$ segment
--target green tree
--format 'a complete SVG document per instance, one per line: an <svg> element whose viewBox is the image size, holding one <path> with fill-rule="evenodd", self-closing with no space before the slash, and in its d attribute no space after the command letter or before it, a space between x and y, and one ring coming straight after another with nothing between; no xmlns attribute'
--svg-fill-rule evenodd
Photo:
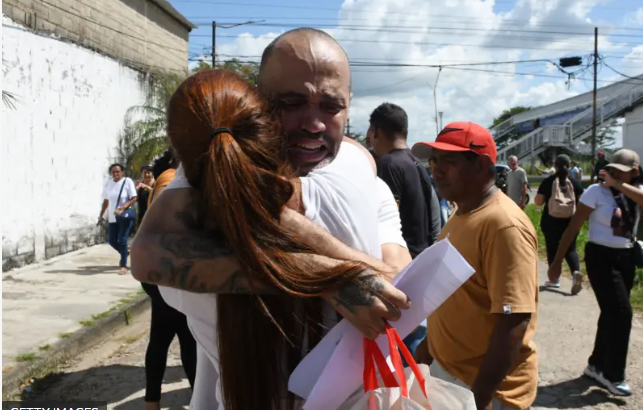
<svg viewBox="0 0 643 410"><path fill-rule="evenodd" d="M124 121L124 126L119 139L116 155L118 160L126 167L126 172L131 176L137 175L141 167L150 163L167 149L168 145L166 134L166 107L171 96L184 79L179 75L167 73L149 73L144 76L142 83L145 97L143 104L131 107L127 111Z"/></svg>
<svg viewBox="0 0 643 410"><path fill-rule="evenodd" d="M505 121L513 116L529 110L533 107L516 106L505 110L498 116L494 119L492 124L490 128L495 126Z"/></svg>
<svg viewBox="0 0 643 410"><path fill-rule="evenodd" d="M367 138L366 134L360 132L356 133L347 133L345 136L354 140L360 144L364 146L366 146L366 142Z"/></svg>
<svg viewBox="0 0 643 410"><path fill-rule="evenodd" d="M258 64L252 63L246 63L234 58L229 60L217 63L215 68L222 69L228 69L236 72L253 85L256 85L256 81L259 67ZM211 63L203 61L199 61L196 68L191 71L196 72L204 70L211 69Z"/></svg>

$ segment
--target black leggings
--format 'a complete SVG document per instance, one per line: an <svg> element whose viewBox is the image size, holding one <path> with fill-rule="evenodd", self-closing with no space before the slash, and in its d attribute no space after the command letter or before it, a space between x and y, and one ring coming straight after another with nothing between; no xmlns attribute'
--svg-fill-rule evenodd
<svg viewBox="0 0 643 410"><path fill-rule="evenodd" d="M571 219L551 219L545 224L541 224L541 229L545 239L548 263L550 266L555 258L561 239ZM580 263L576 248L577 247L576 242L577 237L575 237L572 244L565 255L565 259L572 273L580 271Z"/></svg>
<svg viewBox="0 0 643 410"><path fill-rule="evenodd" d="M168 305L163 299L159 292L157 287L153 285L143 284L143 288L150 297L152 305L151 314L151 326L149 340L145 358L146 387L145 402L159 402L161 398L161 389L167 362L167 356L170 345L176 334L179 338L181 358L184 370L191 386L193 389L196 372L196 342L188 327L186 316Z"/></svg>
<svg viewBox="0 0 643 410"><path fill-rule="evenodd" d="M606 379L612 382L620 382L625 380L625 372L633 315L630 299L630 294L633 286L635 273L635 264L632 250L610 248L589 242L586 246L585 259L588 277L594 291L600 310L594 348L588 363L603 373Z"/></svg>

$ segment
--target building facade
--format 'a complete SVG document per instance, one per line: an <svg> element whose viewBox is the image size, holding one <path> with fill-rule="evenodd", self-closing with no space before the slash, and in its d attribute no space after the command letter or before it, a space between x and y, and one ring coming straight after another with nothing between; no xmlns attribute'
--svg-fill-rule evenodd
<svg viewBox="0 0 643 410"><path fill-rule="evenodd" d="M188 38L192 25L163 0L4 0L3 5L3 91L16 97L3 105L2 167L3 171L2 232L3 271L105 241L104 233L96 225L100 209L102 187L108 177L107 170L114 159L127 108L143 103L145 97L141 85L147 70L154 70L187 74Z"/></svg>

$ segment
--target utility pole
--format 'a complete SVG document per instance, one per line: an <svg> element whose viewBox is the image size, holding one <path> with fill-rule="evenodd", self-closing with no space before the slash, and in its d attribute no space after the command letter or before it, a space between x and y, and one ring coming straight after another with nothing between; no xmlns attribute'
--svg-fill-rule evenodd
<svg viewBox="0 0 643 410"><path fill-rule="evenodd" d="M351 130L350 123L350 119L347 119L346 130L346 137L347 135L350 139L351 137L350 128Z"/></svg>
<svg viewBox="0 0 643 410"><path fill-rule="evenodd" d="M591 156L592 172L591 183L595 182L594 181L595 158L596 156L596 132L597 110L597 73L598 51L598 27L595 27L594 34L595 35L594 42L594 51L593 70L594 74L593 87L593 106L592 129L591 144L591 148L592 158Z"/></svg>
<svg viewBox="0 0 643 410"><path fill-rule="evenodd" d="M439 129L442 130L443 126L443 113L441 110L439 113L438 111L439 117Z"/></svg>
<svg viewBox="0 0 643 410"><path fill-rule="evenodd" d="M438 121L438 117L437 96L436 92L437 88L437 85L442 68L440 65L439 69L438 74L437 73L435 84L433 88L434 104L435 112L436 132L436 138L440 131Z"/></svg>
<svg viewBox="0 0 643 410"><path fill-rule="evenodd" d="M215 62L216 56L215 58L216 38L216 30L217 26L216 21L213 21L212 24L212 67L214 70L215 66Z"/></svg>

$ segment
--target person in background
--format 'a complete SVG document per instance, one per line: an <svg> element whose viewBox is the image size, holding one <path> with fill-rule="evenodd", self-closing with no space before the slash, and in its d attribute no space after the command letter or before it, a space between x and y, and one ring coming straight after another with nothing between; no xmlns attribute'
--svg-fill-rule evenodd
<svg viewBox="0 0 643 410"><path fill-rule="evenodd" d="M495 186L497 150L492 135L482 126L469 122L455 122L447 125L433 143L421 143L435 162L434 178L441 196L457 204L457 212L450 217L439 238L447 238L474 269L474 275L466 282L428 318L427 339L417 348L416 357L421 363L431 363L431 375L473 390L477 410L500 409L528 409L536 398L538 379L538 362L536 349L532 339L536 331L538 306L538 259L536 230L527 215Z"/></svg>
<svg viewBox="0 0 643 410"><path fill-rule="evenodd" d="M394 104L383 103L371 113L367 137L377 156L376 164L378 177L382 179L390 188L398 204L402 225L402 233L412 257L414 258L435 242L441 229L439 201L426 171L412 153L407 144L408 124L408 118L406 112L400 107Z"/></svg>
<svg viewBox="0 0 643 410"><path fill-rule="evenodd" d="M150 204L154 199L158 197L173 180L177 169L179 165L179 163L171 148L164 152L163 156L157 160L153 168L155 180L154 188L151 193L149 199Z"/></svg>
<svg viewBox="0 0 643 410"><path fill-rule="evenodd" d="M548 263L552 265L562 237L571 220L583 191L581 183L570 177L570 158L564 154L558 156L555 161L556 174L543 180L538 190L534 203L539 206L544 206L540 225L545 239ZM583 276L580 272L580 263L576 248L576 236L564 255L573 276L572 295L578 294L582 289ZM560 288L559 277L551 277L545 283L546 287Z"/></svg>
<svg viewBox="0 0 643 410"><path fill-rule="evenodd" d="M599 183L590 185L581 197L577 209L562 237L557 252L548 272L550 278L560 276L562 262L569 247L585 222L589 220L589 241L586 246L585 257L587 275L594 291L600 310L594 348L583 374L598 382L614 395L628 396L633 393L625 379L626 364L633 316L630 295L633 286L636 267L642 256L634 234L638 225L643 204L643 187L640 183L640 160L636 151L621 149L615 153L610 163L606 164L598 175L601 179Z"/></svg>
<svg viewBox="0 0 643 410"><path fill-rule="evenodd" d="M377 156L377 174L390 188L398 205L402 226L402 233L412 257L417 257L421 252L435 243L442 226L440 204L428 174L424 168L413 155L407 144L408 126L408 118L405 110L395 104L385 103L377 107L371 114L367 137ZM426 322L425 321L403 340L405 344L412 354L426 333Z"/></svg>
<svg viewBox="0 0 643 410"><path fill-rule="evenodd" d="M579 184L582 183L582 173L581 169L578 164L574 161L571 161L570 179L571 179L578 182Z"/></svg>
<svg viewBox="0 0 643 410"><path fill-rule="evenodd" d="M511 155L508 161L510 169L507 176L507 195L511 199L522 209L524 209L526 205L526 201L528 185L527 172L518 165L518 157Z"/></svg>
<svg viewBox="0 0 643 410"><path fill-rule="evenodd" d="M604 169L608 163L608 162L603 151L599 151L597 155L597 162L595 163L592 175L591 182L592 184L597 179L600 173L600 171Z"/></svg>
<svg viewBox="0 0 643 410"><path fill-rule="evenodd" d="M128 253L128 240L135 218L136 217L121 218L117 218L132 206L137 201L137 195L134 183L131 179L124 176L123 166L119 164L112 164L109 168L109 172L111 176L104 184L102 195L103 200L97 226L103 224L103 217L107 210L108 230L108 242L120 255L120 259L119 264L120 268L119 275L125 275L128 271L127 265Z"/></svg>
<svg viewBox="0 0 643 410"><path fill-rule="evenodd" d="M157 285L141 283L144 290L151 299L151 315L149 339L145 357L146 390L145 395L146 410L160 410L160 404L163 379L167 363L167 355L171 344L175 336L179 338L181 361L191 388L193 390L196 375L197 359L197 347L196 342L188 326L187 319L185 315L167 304L160 293ZM146 197L150 205L173 179L177 163L172 157L168 162L168 151L154 163L154 169L161 174ZM152 173L152 167L144 167L147 172Z"/></svg>
<svg viewBox="0 0 643 410"><path fill-rule="evenodd" d="M441 223L440 228L442 228L446 223L451 213L451 206L448 201L441 197L437 191L437 188L434 181L433 176L433 169L434 163L429 161L429 166L428 164L427 172L430 178L432 186L438 197L440 208Z"/></svg>
<svg viewBox="0 0 643 410"><path fill-rule="evenodd" d="M140 225L146 212L148 207L149 197L155 183L155 179L152 171L152 167L148 166L142 166L141 171L142 181L138 181L136 186L137 190L138 216L138 225Z"/></svg>

